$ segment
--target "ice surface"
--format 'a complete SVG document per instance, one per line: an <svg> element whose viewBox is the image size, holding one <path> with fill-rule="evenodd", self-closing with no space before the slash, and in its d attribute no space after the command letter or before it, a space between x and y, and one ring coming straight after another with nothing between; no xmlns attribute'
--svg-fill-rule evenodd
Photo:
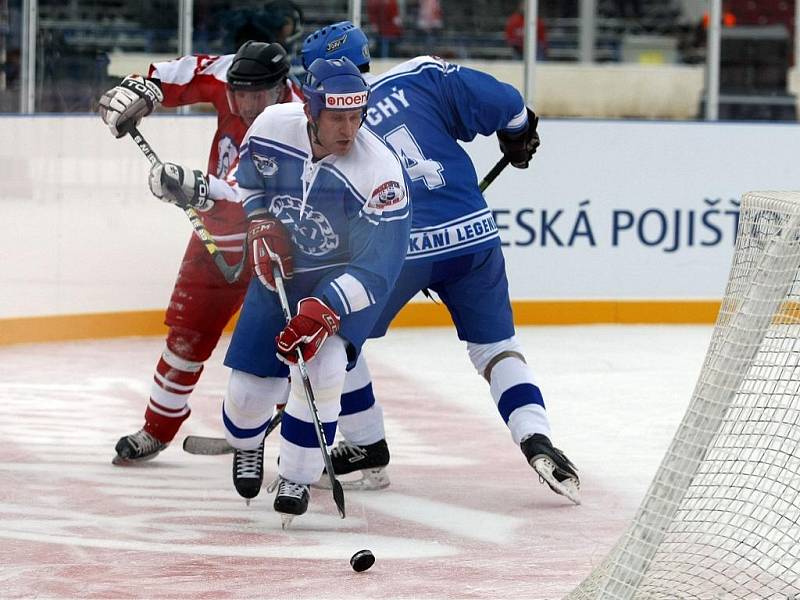
<svg viewBox="0 0 800 600"><path fill-rule="evenodd" d="M340 520L328 491L314 489L308 515L295 519L290 531L283 531L265 488L248 508L232 487L229 456L206 457L184 454L179 443L184 434L221 435L220 406L228 372L221 364L227 338L210 360L191 402L193 412L173 445L152 462L130 467L111 466L116 439L140 428L153 368L162 348L162 339L143 338L2 347L0 358L0 598L58 597L85 598L516 598L551 600L568 593L604 556L632 516L687 406L712 329L702 326L523 327L517 332L545 396L557 444L575 462L581 474L583 505L577 508L539 483L493 407L484 380L473 371L464 348L452 329L398 329L366 346L376 392L385 408L392 485L384 491L347 492L348 518ZM366 573L353 573L347 561L361 548L372 549L378 561ZM266 443L267 480L275 473L277 436Z"/></svg>

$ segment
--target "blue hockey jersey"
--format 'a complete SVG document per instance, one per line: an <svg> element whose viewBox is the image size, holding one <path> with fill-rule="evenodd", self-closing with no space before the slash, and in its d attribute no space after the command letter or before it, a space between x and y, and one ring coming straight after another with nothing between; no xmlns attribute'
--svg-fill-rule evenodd
<svg viewBox="0 0 800 600"><path fill-rule="evenodd" d="M407 260L437 259L475 251L499 244L499 236L492 214L479 190L477 176L471 160L457 140L470 141L478 134L488 135L500 130L512 133L523 131L527 125L527 114L523 99L517 90L485 73L448 63L436 57L422 56L405 62L371 81L371 93L367 115L367 125L388 143L401 159L409 177L414 209Z"/></svg>
<svg viewBox="0 0 800 600"><path fill-rule="evenodd" d="M326 299L338 314L344 316L374 304L387 294L396 279L403 262L411 224L407 185L398 159L375 134L362 126L351 149L345 156L329 155L315 162L307 131L307 120L301 103L289 103L270 106L256 119L243 140L236 177L240 198L249 217L269 214L277 218L288 228L293 241L295 278L319 282L310 294ZM332 280L323 275L334 268L344 271Z"/></svg>

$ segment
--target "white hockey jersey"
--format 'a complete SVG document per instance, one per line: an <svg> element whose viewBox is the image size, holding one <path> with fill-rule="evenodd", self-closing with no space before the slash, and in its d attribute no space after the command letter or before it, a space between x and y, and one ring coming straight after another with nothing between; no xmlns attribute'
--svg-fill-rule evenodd
<svg viewBox="0 0 800 600"><path fill-rule="evenodd" d="M374 304L391 289L404 261L410 228L410 206L405 176L399 160L380 138L364 127L359 130L352 149L344 156L330 155L314 161L307 127L308 123L301 103L270 106L256 120L246 134L241 149L239 167L236 174L242 203L250 218L268 214L277 218L288 228L293 240L295 273L300 276L342 266L345 272L330 281L320 272L320 282L313 295L326 298L340 315L346 315Z"/></svg>

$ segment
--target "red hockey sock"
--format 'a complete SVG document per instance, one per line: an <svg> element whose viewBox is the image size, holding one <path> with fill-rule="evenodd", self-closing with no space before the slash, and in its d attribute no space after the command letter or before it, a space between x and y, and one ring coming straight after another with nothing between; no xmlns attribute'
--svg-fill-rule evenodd
<svg viewBox="0 0 800 600"><path fill-rule="evenodd" d="M203 370L203 364L199 362L188 361L179 357L170 351L165 350L157 365L151 390L149 402L145 414L145 430L164 443L168 443L173 439L181 425L189 416L191 412L188 403L189 397Z"/></svg>

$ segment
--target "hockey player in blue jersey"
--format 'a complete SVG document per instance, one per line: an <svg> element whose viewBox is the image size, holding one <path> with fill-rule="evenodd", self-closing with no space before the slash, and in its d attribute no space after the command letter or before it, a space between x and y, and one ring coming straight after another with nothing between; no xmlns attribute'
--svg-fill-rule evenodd
<svg viewBox="0 0 800 600"><path fill-rule="evenodd" d="M469 157L457 141L470 141L478 134L498 134L500 149L514 167L526 169L539 143L536 118L515 88L479 71L451 64L433 56L421 56L403 63L372 80L366 126L382 137L401 159L408 174L414 206L412 228L405 265L370 337L381 337L398 311L420 290L435 290L451 314L460 339L465 341L472 364L488 383L497 409L529 463L552 490L579 504L579 478L573 465L550 441L550 427L542 395L516 338L498 229L478 186L476 173ZM338 427L346 439L332 453L337 475L362 470L361 487L382 487L389 484L384 468L390 462L380 405L376 402L364 356L348 374ZM368 40L361 30L346 20L318 30L306 38L301 52L305 67L318 58L349 57L363 73L369 70Z"/></svg>
<svg viewBox="0 0 800 600"><path fill-rule="evenodd" d="M224 363L232 370L222 412L227 441L234 447L233 478L236 489L244 498L254 498L262 486L264 434L275 402L285 396L292 370L291 389L281 423L280 465L274 507L287 521L307 510L310 484L318 480L324 468L315 430L296 365L296 349L302 349L327 441L333 443L346 367L357 359L361 345L373 326L375 314L366 309L381 301L392 287L403 264L410 227L410 209L404 174L399 160L373 132L361 127L366 111L369 88L358 69L347 58L315 61L310 65L303 91L306 102L277 105L256 118L243 141L236 178L244 208L250 221L247 238L248 254L254 274ZM290 304L298 310L289 324L285 323L271 270L272 259L279 263Z"/></svg>

